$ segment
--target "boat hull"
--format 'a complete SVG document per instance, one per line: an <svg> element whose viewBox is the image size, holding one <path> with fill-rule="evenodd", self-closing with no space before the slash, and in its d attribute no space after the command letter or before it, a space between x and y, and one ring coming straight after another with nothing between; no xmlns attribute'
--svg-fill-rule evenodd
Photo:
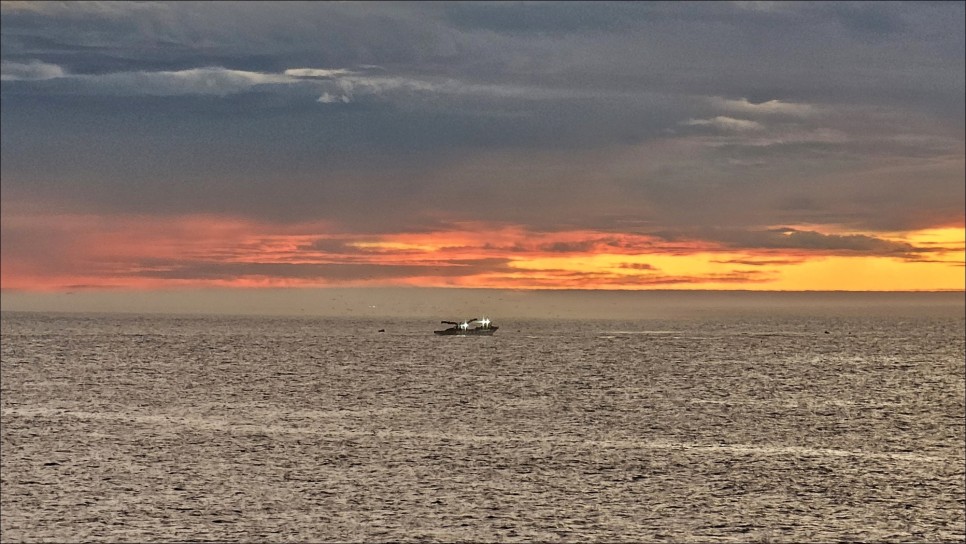
<svg viewBox="0 0 966 544"><path fill-rule="evenodd" d="M467 329L463 330L454 328L434 331L434 334L446 336L491 336L500 327L488 327L486 328Z"/></svg>

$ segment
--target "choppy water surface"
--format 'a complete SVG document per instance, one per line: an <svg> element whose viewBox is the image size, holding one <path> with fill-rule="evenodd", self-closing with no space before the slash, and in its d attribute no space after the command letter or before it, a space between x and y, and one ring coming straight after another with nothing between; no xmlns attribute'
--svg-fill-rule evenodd
<svg viewBox="0 0 966 544"><path fill-rule="evenodd" d="M620 322L502 321L496 337L483 338L434 337L435 321L392 321L3 314L2 328L2 541L147 541L222 540L247 542L390 541L504 541L889 542L964 541L964 320L960 318L780 318Z"/></svg>

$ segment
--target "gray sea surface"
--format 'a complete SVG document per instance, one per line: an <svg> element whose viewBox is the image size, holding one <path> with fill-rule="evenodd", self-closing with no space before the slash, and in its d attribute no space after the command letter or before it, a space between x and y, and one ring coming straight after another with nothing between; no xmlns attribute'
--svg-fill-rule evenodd
<svg viewBox="0 0 966 544"><path fill-rule="evenodd" d="M966 538L964 317L752 316L629 321L500 320L494 337L436 337L434 319L398 320L2 313L1 514L2 542L153 542L198 541L262 542L963 542Z"/></svg>

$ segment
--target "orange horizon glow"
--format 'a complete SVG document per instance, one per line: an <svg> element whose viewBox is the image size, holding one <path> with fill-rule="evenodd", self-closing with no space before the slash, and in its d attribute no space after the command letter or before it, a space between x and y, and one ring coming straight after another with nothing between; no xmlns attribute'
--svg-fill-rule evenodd
<svg viewBox="0 0 966 544"><path fill-rule="evenodd" d="M837 250L735 247L708 240L669 241L643 234L582 230L537 233L522 226L461 223L437 232L366 235L340 233L324 222L280 226L241 219L212 216L188 216L173 218L130 216L108 218L86 215L47 216L4 214L3 231L44 242L31 245L4 244L0 277L4 291L70 291L82 289L144 290L195 287L273 287L396 286L515 289L734 290L781 291L964 291L966 229L960 226L875 235L876 241L907 244L916 252L899 255ZM846 236L869 233L834 232L825 227L820 234Z"/></svg>

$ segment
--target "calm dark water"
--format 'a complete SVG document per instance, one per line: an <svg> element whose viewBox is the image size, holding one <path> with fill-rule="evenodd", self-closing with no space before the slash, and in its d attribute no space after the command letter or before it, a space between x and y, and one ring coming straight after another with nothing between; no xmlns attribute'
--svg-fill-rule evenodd
<svg viewBox="0 0 966 544"><path fill-rule="evenodd" d="M239 542L410 541L685 542L961 542L965 540L964 319L958 318L789 317L625 322L498 320L499 332L490 338L434 337L435 321L18 314L2 315L2 542L121 542L221 540Z"/></svg>

